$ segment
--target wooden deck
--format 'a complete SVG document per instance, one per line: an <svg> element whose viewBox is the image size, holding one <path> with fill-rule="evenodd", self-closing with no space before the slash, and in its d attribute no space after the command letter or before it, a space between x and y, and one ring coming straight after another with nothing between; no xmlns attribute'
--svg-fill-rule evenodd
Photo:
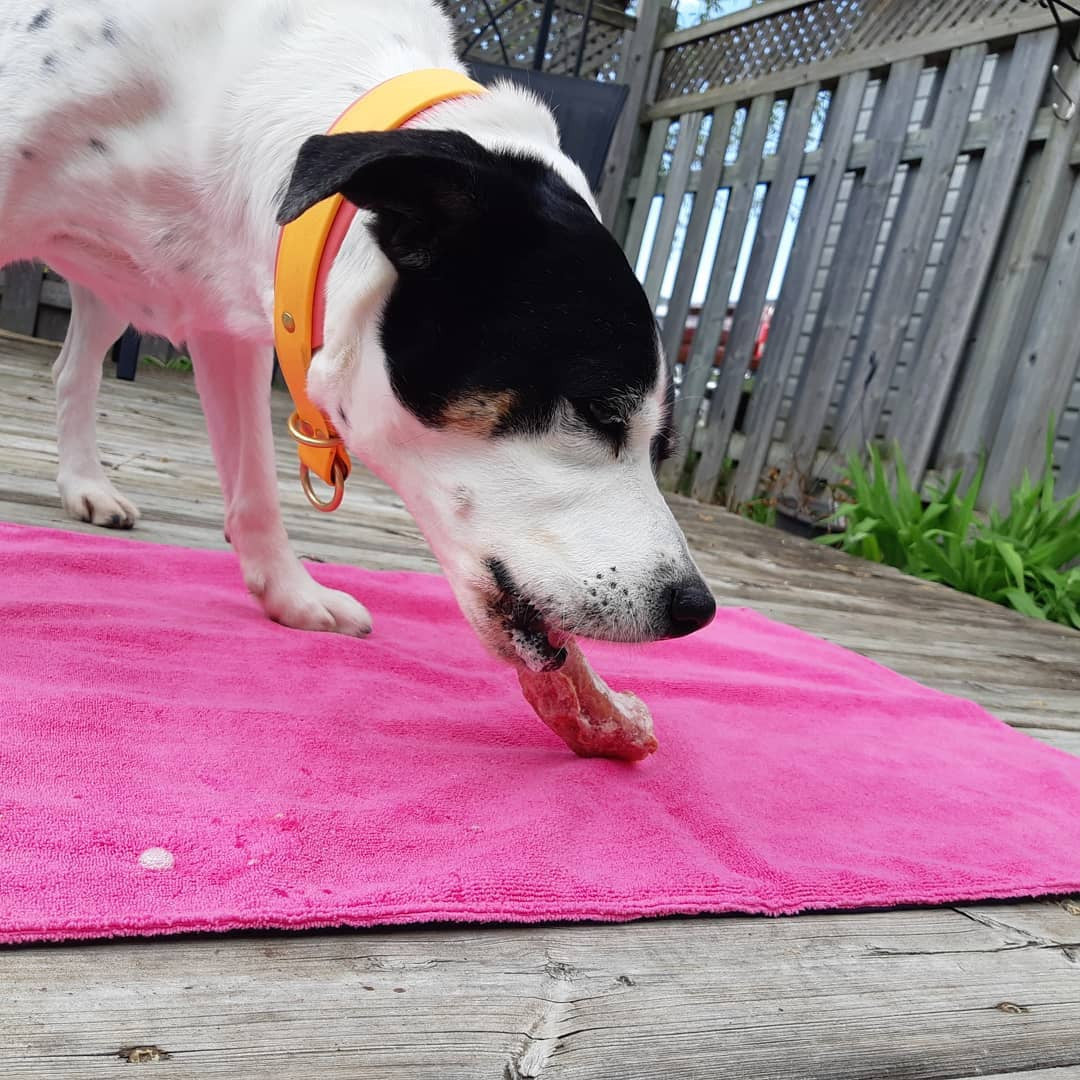
<svg viewBox="0 0 1080 1080"><path fill-rule="evenodd" d="M0 1079L129 1077L132 1062L161 1078L424 1080L874 1080L953 1080L986 1076L1019 1080L1080 1079L1080 898L1049 901L771 919L738 917L654 920L625 925L456 926L318 933L258 933L0 949ZM722 603L741 603L866 654L928 684L973 698L1009 722L1054 745L1080 754L1080 636L684 501L675 508ZM135 385L106 380L101 406L103 454L119 486L144 512L137 539L223 548L220 499L190 376L141 370ZM55 456L49 368L55 350L0 339L0 520L86 529L63 518L54 486ZM374 480L358 474L339 513L328 519L308 511L294 481L293 454L283 437L279 459L287 521L298 550L309 556L389 568L432 569L434 563L397 497Z"/></svg>

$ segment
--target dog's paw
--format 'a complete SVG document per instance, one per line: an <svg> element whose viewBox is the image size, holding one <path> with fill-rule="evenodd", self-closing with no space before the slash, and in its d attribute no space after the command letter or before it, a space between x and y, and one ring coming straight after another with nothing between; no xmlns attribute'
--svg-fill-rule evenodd
<svg viewBox="0 0 1080 1080"><path fill-rule="evenodd" d="M371 632L372 620L366 608L352 596L319 584L305 574L301 580L293 579L287 584L269 584L261 590L251 590L260 600L268 616L275 621L287 626L303 630L338 633L362 638Z"/></svg>
<svg viewBox="0 0 1080 1080"><path fill-rule="evenodd" d="M139 511L133 503L121 495L105 477L93 479L60 476L58 482L62 503L67 513L75 519L108 528L131 529L139 518Z"/></svg>

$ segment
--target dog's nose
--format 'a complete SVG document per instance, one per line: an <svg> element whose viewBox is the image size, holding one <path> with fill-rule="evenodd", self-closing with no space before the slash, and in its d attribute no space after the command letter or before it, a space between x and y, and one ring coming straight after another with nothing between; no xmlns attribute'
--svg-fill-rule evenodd
<svg viewBox="0 0 1080 1080"><path fill-rule="evenodd" d="M711 622L716 612L716 601L702 579L692 579L675 584L669 589L668 610L670 625L670 636L675 637L685 636L703 628Z"/></svg>

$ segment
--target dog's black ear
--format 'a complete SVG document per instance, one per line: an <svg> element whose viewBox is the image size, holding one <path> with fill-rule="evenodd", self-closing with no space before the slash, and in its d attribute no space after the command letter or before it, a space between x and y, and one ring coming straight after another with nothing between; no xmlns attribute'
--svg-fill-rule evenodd
<svg viewBox="0 0 1080 1080"><path fill-rule="evenodd" d="M277 216L279 226L292 221L316 203L338 192L358 207L376 212L375 235L382 249L398 269L419 269L430 265L442 245L476 219L481 209L481 175L495 163L495 156L461 132L398 130L386 132L354 133L310 137L303 145Z"/></svg>

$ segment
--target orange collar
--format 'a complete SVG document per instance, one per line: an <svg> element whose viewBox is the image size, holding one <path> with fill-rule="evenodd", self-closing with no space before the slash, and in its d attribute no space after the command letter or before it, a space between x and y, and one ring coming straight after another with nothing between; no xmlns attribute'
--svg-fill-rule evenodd
<svg viewBox="0 0 1080 1080"><path fill-rule="evenodd" d="M322 511L334 510L340 504L350 467L349 456L332 422L307 398L307 375L314 352L323 345L325 280L357 209L338 194L319 202L280 230L275 272L275 346L279 364L296 408L289 421L289 430L297 441L302 486L311 504ZM328 133L389 130L401 127L427 108L450 99L485 92L481 85L450 69L427 69L409 72L380 83L351 105L330 128ZM334 488L334 496L327 502L320 501L310 488L311 471Z"/></svg>

